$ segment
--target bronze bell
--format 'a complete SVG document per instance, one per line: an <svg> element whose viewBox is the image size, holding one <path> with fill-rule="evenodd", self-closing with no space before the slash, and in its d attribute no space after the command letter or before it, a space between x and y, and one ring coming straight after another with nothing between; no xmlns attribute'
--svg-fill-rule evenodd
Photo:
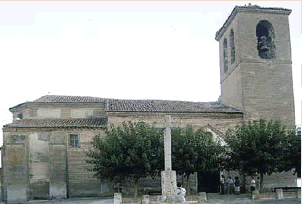
<svg viewBox="0 0 302 204"><path fill-rule="evenodd" d="M264 45L260 47L260 51L262 52L266 52L269 51L268 46L266 45Z"/></svg>
<svg viewBox="0 0 302 204"><path fill-rule="evenodd" d="M259 51L264 52L270 51L269 50L268 45L268 41L266 36L261 36L260 38L259 47Z"/></svg>

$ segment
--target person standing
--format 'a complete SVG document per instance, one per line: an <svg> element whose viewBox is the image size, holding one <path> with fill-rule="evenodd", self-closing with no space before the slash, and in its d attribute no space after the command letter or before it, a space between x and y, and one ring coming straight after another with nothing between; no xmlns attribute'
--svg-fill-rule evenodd
<svg viewBox="0 0 302 204"><path fill-rule="evenodd" d="M236 177L235 178L235 190L234 194L239 195L240 193L240 181L238 176Z"/></svg>
<svg viewBox="0 0 302 204"><path fill-rule="evenodd" d="M226 178L225 180L224 175L222 175L220 181L220 189L221 195L225 194L226 192Z"/></svg>
<svg viewBox="0 0 302 204"><path fill-rule="evenodd" d="M230 175L227 181L228 185L228 192L229 194L233 194L234 185L234 181L231 177Z"/></svg>
<svg viewBox="0 0 302 204"><path fill-rule="evenodd" d="M255 177L252 177L251 182L250 188L251 192L251 197L253 200L253 191L255 191L256 186L256 182L254 178Z"/></svg>

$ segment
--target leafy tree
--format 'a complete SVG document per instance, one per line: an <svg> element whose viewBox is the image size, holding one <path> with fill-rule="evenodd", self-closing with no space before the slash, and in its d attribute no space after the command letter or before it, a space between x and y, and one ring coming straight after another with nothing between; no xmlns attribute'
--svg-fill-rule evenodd
<svg viewBox="0 0 302 204"><path fill-rule="evenodd" d="M123 125L116 128L113 125L110 129L106 130L106 137L97 136L92 140L93 148L85 154L90 158L86 161L94 165L92 170L96 173L93 175L100 179L110 179L112 180L118 178L123 179L130 178L135 180L135 197L137 196L138 188L138 182L139 178L149 176L155 177L163 168L164 161L163 148L164 150L163 140L163 132L143 122L139 122L135 124L130 122L128 123L123 123Z"/></svg>
<svg viewBox="0 0 302 204"><path fill-rule="evenodd" d="M178 175L187 175L187 190L189 185L189 176L195 172L208 171L215 172L219 171L221 167L220 165L224 151L224 147L221 145L220 141L214 141L211 132L206 132L201 129L194 131L193 126L189 126L182 129L177 129L173 131L172 142L172 168L177 171Z"/></svg>
<svg viewBox="0 0 302 204"><path fill-rule="evenodd" d="M229 168L243 172L249 175L255 175L256 173L260 173L260 191L263 192L263 176L266 172L269 176L274 172L288 171L295 167L293 160L298 152L297 138L294 130L286 130L285 126L279 121L274 121L272 120L268 122L262 118L261 120L249 122L245 122L238 126L233 130L229 129L226 134L225 142L228 144L231 149L230 154L229 152L230 158Z"/></svg>

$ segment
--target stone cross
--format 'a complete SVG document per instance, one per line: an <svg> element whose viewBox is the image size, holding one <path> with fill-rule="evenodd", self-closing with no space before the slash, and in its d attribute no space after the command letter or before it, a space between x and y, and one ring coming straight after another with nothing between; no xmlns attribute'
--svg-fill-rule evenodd
<svg viewBox="0 0 302 204"><path fill-rule="evenodd" d="M176 171L173 171L172 168L171 148L171 117L170 115L166 115L164 119L165 121L164 147L165 165L165 171L161 171L162 191L162 197L163 201L167 199L167 196L170 196L175 197L176 193Z"/></svg>

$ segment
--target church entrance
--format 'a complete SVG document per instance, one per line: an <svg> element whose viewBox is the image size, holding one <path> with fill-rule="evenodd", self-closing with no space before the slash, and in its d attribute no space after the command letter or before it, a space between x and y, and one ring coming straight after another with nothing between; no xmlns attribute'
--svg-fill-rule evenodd
<svg viewBox="0 0 302 204"><path fill-rule="evenodd" d="M220 172L215 172L206 171L202 172L198 172L198 192L216 193L218 193L220 188Z"/></svg>

